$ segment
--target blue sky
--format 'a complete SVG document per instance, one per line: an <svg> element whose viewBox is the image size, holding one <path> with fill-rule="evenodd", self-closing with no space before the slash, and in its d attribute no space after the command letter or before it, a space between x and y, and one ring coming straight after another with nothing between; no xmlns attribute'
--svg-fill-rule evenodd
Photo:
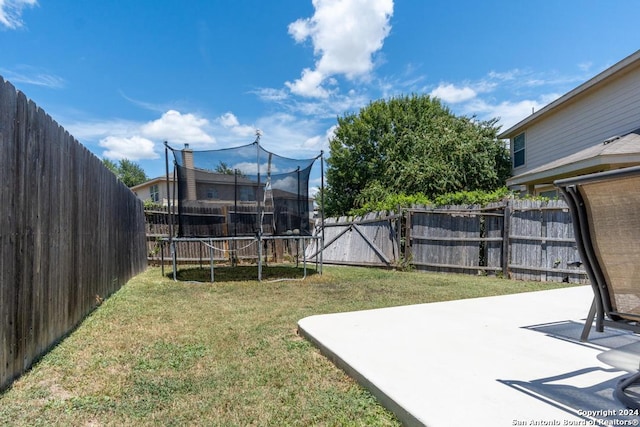
<svg viewBox="0 0 640 427"><path fill-rule="evenodd" d="M256 129L262 130L261 143L266 149L288 157L311 158L323 150L329 155L328 141L338 116L356 112L373 100L411 94L435 95L456 114L488 119L499 116L504 130L640 48L640 32L637 21L640 4L635 0L445 1L423 0L138 0L132 1L0 0L0 75L22 91L100 158L135 160L152 177L164 174L163 140L180 149L187 142L195 149L227 148L254 142Z"/></svg>

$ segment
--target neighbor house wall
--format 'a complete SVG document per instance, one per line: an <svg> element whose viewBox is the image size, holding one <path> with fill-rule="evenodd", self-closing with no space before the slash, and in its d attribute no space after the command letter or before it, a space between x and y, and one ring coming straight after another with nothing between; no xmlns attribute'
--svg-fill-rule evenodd
<svg viewBox="0 0 640 427"><path fill-rule="evenodd" d="M621 135L640 128L640 60L626 69L623 75L612 75L602 84L594 86L553 110L545 114L525 127L525 165L513 169L513 175L519 175L558 159L595 145L615 135ZM513 139L521 130L511 135Z"/></svg>
<svg viewBox="0 0 640 427"><path fill-rule="evenodd" d="M163 206L167 206L169 199L167 189L167 183L166 178L156 178L146 182L133 187L131 189L138 198L143 201L151 200L151 188L154 184L158 186L159 194L159 199L158 203ZM174 192L173 186L173 182L171 179L170 184L170 192Z"/></svg>

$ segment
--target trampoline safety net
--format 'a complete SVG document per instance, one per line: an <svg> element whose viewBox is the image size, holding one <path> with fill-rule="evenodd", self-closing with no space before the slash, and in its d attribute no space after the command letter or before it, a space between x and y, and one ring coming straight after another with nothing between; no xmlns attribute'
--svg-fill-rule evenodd
<svg viewBox="0 0 640 427"><path fill-rule="evenodd" d="M272 235L311 235L310 217L313 207L309 195L309 176L314 162L319 156L312 159L291 159L274 154L260 147L259 140L250 144L233 148L215 150L195 151L188 148L178 150L168 147L173 153L178 189L178 237L234 237Z"/></svg>

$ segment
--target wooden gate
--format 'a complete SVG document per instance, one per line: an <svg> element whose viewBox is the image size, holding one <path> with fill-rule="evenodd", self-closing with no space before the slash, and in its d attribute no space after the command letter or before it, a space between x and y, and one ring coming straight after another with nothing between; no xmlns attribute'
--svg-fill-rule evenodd
<svg viewBox="0 0 640 427"><path fill-rule="evenodd" d="M400 215L381 213L371 213L364 217L350 218L344 217L326 219L324 223L324 250L322 256L322 263L368 266L393 267L397 265L400 259L399 252L399 236L398 232ZM307 258L314 261L319 255L319 249L315 244L307 248Z"/></svg>

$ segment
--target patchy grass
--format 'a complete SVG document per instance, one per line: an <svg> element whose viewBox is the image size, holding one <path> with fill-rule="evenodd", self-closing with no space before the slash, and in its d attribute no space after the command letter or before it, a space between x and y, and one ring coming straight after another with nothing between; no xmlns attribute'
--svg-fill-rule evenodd
<svg viewBox="0 0 640 427"><path fill-rule="evenodd" d="M53 425L222 425L226 426L267 425L398 425L398 421L369 394L296 334L297 320L313 314L347 311L556 288L562 284L522 282L475 276L426 274L361 268L325 266L324 274L311 274L303 281L256 282L256 268L216 271L216 283L196 283L195 280L208 280L208 271L193 269L181 271L179 276L189 281L176 282L162 276L159 268L152 268L133 279L89 316L80 327L39 361L31 370L0 395L0 425L46 426ZM301 273L291 269L266 271L266 277L280 278L287 274L299 277Z"/></svg>
<svg viewBox="0 0 640 427"><path fill-rule="evenodd" d="M258 267L255 265L241 265L233 267L226 265L216 265L214 271L214 282L249 281L256 281L258 276ZM301 262L297 268L292 265L275 264L277 265L266 265L262 267L262 281L268 281L298 279L305 279L305 271ZM189 268L179 268L176 273L176 279L179 281L211 282L211 271L209 267L193 267ZM307 277L316 274L315 264L307 264L307 268L306 273ZM168 278L173 278L173 274L170 268L164 272Z"/></svg>

